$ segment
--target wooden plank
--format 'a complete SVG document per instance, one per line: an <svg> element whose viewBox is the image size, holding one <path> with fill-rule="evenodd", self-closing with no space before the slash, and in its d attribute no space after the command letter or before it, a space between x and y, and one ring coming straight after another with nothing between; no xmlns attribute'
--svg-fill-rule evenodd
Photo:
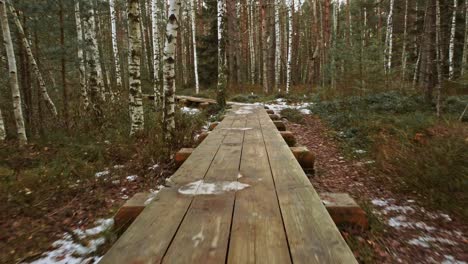
<svg viewBox="0 0 468 264"><path fill-rule="evenodd" d="M163 261L167 263L224 263L226 257L232 216L232 212L234 205L235 192L223 192L218 194L200 195L195 195L192 203ZM234 119L232 129L228 129L229 133L224 139L220 148L204 179L204 183L216 184L219 186L228 182L236 182L238 174L244 136L244 131L236 128L245 128L247 116L233 115Z"/></svg>
<svg viewBox="0 0 468 264"><path fill-rule="evenodd" d="M304 173L283 139L266 113L260 115L262 129L280 206L291 254L292 259L294 263L358 263L330 217L316 192Z"/></svg>
<svg viewBox="0 0 468 264"><path fill-rule="evenodd" d="M235 205L229 250L228 263L290 263L291 261L275 190L257 113L247 122L247 127L251 127L254 129L246 131L245 135L240 168L240 173L241 177L238 181L250 185L251 187L237 193L236 198Z"/></svg>
<svg viewBox="0 0 468 264"><path fill-rule="evenodd" d="M166 188L159 193L156 200L144 209L140 215L102 259L99 263L156 263L161 261L192 201L193 197L183 195L179 194L177 188ZM223 127L229 127L234 123L234 118L227 117L220 127L211 133L203 143L194 151L194 155L190 157L177 171L173 177L178 182L186 182L195 181L204 177L208 170L226 135L228 130L222 130Z"/></svg>

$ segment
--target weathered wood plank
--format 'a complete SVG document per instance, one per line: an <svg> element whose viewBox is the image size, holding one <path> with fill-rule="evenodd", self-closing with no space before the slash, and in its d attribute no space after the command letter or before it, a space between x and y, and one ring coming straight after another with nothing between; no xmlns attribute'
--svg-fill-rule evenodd
<svg viewBox="0 0 468 264"><path fill-rule="evenodd" d="M248 120L247 126L253 129L246 131L240 166L240 177L238 181L252 186L236 194L236 198L231 235L229 252L228 263L289 263L291 261L286 238L270 169L264 143L259 120L257 114ZM256 113L260 112L256 109Z"/></svg>
<svg viewBox="0 0 468 264"><path fill-rule="evenodd" d="M294 263L357 263L351 251L342 237L322 203L318 195L304 173L275 126L266 113L260 115L261 124L267 151L274 180L291 254Z"/></svg>
<svg viewBox="0 0 468 264"><path fill-rule="evenodd" d="M221 191L221 193L204 195L195 195L193 202L188 211L164 259L165 263L224 263L226 257L232 216L232 212L234 205L235 192L231 191ZM242 145L244 138L244 132L247 116L234 115L234 121L222 143L220 148L204 179L202 184L213 184L220 188L229 183L237 181L238 172L242 149Z"/></svg>

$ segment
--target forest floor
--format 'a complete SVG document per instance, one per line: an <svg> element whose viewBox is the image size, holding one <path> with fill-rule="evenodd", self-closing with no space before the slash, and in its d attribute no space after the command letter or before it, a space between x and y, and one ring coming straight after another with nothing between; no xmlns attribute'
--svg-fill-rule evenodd
<svg viewBox="0 0 468 264"><path fill-rule="evenodd" d="M468 262L467 241L468 225L463 220L449 215L443 212L425 209L421 197L416 195L412 196L394 191L392 179L372 169L374 161L351 158L345 154L340 146L340 142L333 137L334 132L317 116L307 115L301 124L289 123L288 127L295 135L299 143L308 147L316 156L316 173L310 180L318 192L338 192L349 193L367 212L370 222L370 230L359 235L342 232L361 263L455 263L462 264Z"/></svg>

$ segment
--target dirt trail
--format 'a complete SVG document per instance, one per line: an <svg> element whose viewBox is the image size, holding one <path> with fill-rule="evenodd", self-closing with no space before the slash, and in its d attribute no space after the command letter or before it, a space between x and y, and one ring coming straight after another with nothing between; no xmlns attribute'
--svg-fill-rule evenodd
<svg viewBox="0 0 468 264"><path fill-rule="evenodd" d="M288 123L288 129L294 133L298 142L308 147L317 156L316 167L316 175L310 180L318 192L347 192L362 205L367 204L371 207L374 214L382 224L382 231L377 233L366 232L357 237L357 241L367 248L371 248L374 256L374 263L451 263L463 264L468 262L468 255L467 224L441 212L430 211L421 206L417 196L410 197L391 191L392 181L384 176L373 175L370 171L373 161L369 160L350 160L345 158L339 147L339 143L330 136L330 131L320 119L309 115L305 117L305 121L303 125ZM357 252L358 258L363 259L362 252Z"/></svg>

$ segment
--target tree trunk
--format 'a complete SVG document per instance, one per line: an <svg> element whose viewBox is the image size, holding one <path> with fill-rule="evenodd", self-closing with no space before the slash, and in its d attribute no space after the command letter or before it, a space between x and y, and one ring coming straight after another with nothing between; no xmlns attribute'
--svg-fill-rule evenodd
<svg viewBox="0 0 468 264"><path fill-rule="evenodd" d="M465 27L463 53L462 58L461 73L462 77L465 73L467 65L468 59L468 0L465 0Z"/></svg>
<svg viewBox="0 0 468 264"><path fill-rule="evenodd" d="M294 0L291 0L290 6L288 8L288 23L289 27L288 32L288 46L287 67L286 88L286 93L290 93L289 92L291 85L291 76L292 56L292 48L293 28L293 18Z"/></svg>
<svg viewBox="0 0 468 264"><path fill-rule="evenodd" d="M261 14L261 40L262 62L262 80L263 92L267 95L269 86L268 82L268 76L267 72L268 62L268 41L267 36L266 7L267 3L265 2L268 0L260 0Z"/></svg>
<svg viewBox="0 0 468 264"><path fill-rule="evenodd" d="M390 10L387 19L387 28L386 32L385 49L385 72L386 74L390 73L392 65L393 39L393 14L394 0L390 0Z"/></svg>
<svg viewBox="0 0 468 264"><path fill-rule="evenodd" d="M122 87L122 82L119 53L117 35L117 23L116 19L115 0L109 0L110 11L111 23L111 31L112 47L114 62L115 72L116 84L118 92Z"/></svg>
<svg viewBox="0 0 468 264"><path fill-rule="evenodd" d="M12 93L13 101L13 110L15 119L17 135L20 145L23 145L27 143L27 138L25 128L23 115L22 110L22 104L18 81L16 61L8 21L7 13L4 0L0 0L0 21L2 29L3 34L3 38L8 62L9 78ZM5 132L3 120L0 116L0 138L2 141L5 137ZM16 15L15 11L11 11Z"/></svg>
<svg viewBox="0 0 468 264"><path fill-rule="evenodd" d="M277 91L280 92L281 88L280 86L281 68L281 43L280 34L281 36L280 29L280 23L279 10L280 0L275 0L274 5L274 15L275 21L274 20L275 31L275 86Z"/></svg>
<svg viewBox="0 0 468 264"><path fill-rule="evenodd" d="M163 78L164 86L164 122L165 140L172 140L175 132L175 55L177 43L176 43L179 27L179 12L181 4L180 0L170 0L169 5L164 51L164 63L163 70L164 80Z"/></svg>
<svg viewBox="0 0 468 264"><path fill-rule="evenodd" d="M141 22L141 15L139 1L137 0L128 0L128 9L129 35L129 50L130 54L129 61L129 102L129 107L131 126L130 135L132 135L143 130L144 128L144 115L142 95L141 84L141 67L142 45L142 38L140 22Z"/></svg>
<svg viewBox="0 0 468 264"><path fill-rule="evenodd" d="M453 12L451 24L451 30L449 46L449 61L448 59L449 67L449 80L452 80L454 77L454 61L455 45L456 25L457 5L458 0L454 0L453 7Z"/></svg>
<svg viewBox="0 0 468 264"><path fill-rule="evenodd" d="M407 46L407 36L408 16L408 0L405 0L404 22L403 44L402 45L402 81L405 81L406 74L407 60L407 54L406 50Z"/></svg>
<svg viewBox="0 0 468 264"><path fill-rule="evenodd" d="M61 56L61 74L63 94L63 115L65 124L65 128L68 130L70 128L69 111L69 95L68 86L66 78L66 56L65 37L64 26L65 28L64 19L64 11L63 0L60 0L59 3L60 9L59 13L60 27L60 34Z"/></svg>
<svg viewBox="0 0 468 264"><path fill-rule="evenodd" d="M19 34L22 40L23 45L30 60L33 72L35 74L39 84L42 97L46 104L49 110L55 118L57 115L57 111L55 105L51 99L47 91L45 82L34 57L31 50L29 42L24 32L23 28L15 10L12 4L8 2L9 9L12 14L13 18Z"/></svg>
<svg viewBox="0 0 468 264"><path fill-rule="evenodd" d="M442 78L442 67L443 55L441 43L441 23L440 4L439 0L436 0L436 55L436 59L437 75L436 98L436 112L438 117L440 117L441 113L441 102ZM456 7L456 2L455 5Z"/></svg>
<svg viewBox="0 0 468 264"><path fill-rule="evenodd" d="M83 34L81 20L79 0L75 0L75 19L77 35L77 48L78 66L79 72L80 90L82 103L86 111L89 106L89 101L87 93L86 75L86 71L84 58L83 45Z"/></svg>
<svg viewBox="0 0 468 264"><path fill-rule="evenodd" d="M3 116L2 115L1 108L0 111L0 142L5 140L6 136L6 132L4 124ZM2 3L0 3L0 5L5 5ZM0 8L4 8L5 7L0 7Z"/></svg>
<svg viewBox="0 0 468 264"><path fill-rule="evenodd" d="M225 93L227 80L226 73L226 68L225 51L226 43L224 35L224 19L225 7L224 0L217 0L217 18L218 40L218 69L217 92L217 99L218 105L222 108L224 108L226 103L225 100Z"/></svg>
<svg viewBox="0 0 468 264"><path fill-rule="evenodd" d="M199 86L198 65L197 51L196 32L196 0L189 0L191 4L191 27L192 35L193 55L194 74L195 82L195 91L197 95L199 92Z"/></svg>
<svg viewBox="0 0 468 264"><path fill-rule="evenodd" d="M152 31L153 39L152 37L153 51L153 90L155 98L154 103L156 109L160 109L162 100L161 95L161 91L160 87L161 83L160 76L160 65L161 61L160 46L160 36L159 32L158 23L160 16L161 11L157 4L157 0L152 0L151 4L152 24Z"/></svg>

